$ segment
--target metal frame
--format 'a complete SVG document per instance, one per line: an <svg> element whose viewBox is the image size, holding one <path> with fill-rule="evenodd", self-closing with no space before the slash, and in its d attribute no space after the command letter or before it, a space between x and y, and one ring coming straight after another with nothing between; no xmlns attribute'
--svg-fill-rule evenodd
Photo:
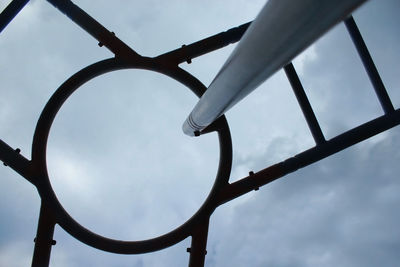
<svg viewBox="0 0 400 267"><path fill-rule="evenodd" d="M201 132L195 134L202 135L216 131L218 135L220 147L220 163L214 185L207 199L195 214L185 223L169 233L152 239L141 241L119 241L100 236L86 229L75 221L62 206L58 200L51 186L47 171L46 160L46 144L51 125L58 111L67 98L84 83L107 72L130 68L138 68L161 73L170 77L187 86L199 97L205 92L206 87L192 75L177 66L181 63L186 62L190 63L192 59L238 41L251 23L248 23L153 58L143 57L137 53L77 6L68 0L47 0L115 54L115 58L107 59L93 64L79 71L66 81L57 89L44 108L37 124L33 139L31 161L21 155L19 149L13 149L0 139L0 160L17 172L36 187L41 197L41 206L33 256L32 266L48 266L51 252L51 246L55 244L53 240L54 227L57 224L74 237L90 246L107 251L122 254L136 254L159 250L173 245L190 236L192 237L191 246L188 250L190 254L189 266L204 266L209 223L210 218L215 209L219 206L288 174L311 164L400 124L400 110L394 108L352 17L345 19L346 25L372 82L385 114L328 140L324 136L294 68L290 62L284 68L317 146L303 152L255 173L251 172L239 181L229 183L232 160L232 146L229 128L226 119L222 116ZM0 32L12 20L28 1L14 0L0 15Z"/></svg>

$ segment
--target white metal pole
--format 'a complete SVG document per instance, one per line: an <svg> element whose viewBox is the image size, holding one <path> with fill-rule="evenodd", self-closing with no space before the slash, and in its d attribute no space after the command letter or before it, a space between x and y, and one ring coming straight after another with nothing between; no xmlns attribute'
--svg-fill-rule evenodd
<svg viewBox="0 0 400 267"><path fill-rule="evenodd" d="M188 135L194 135L202 130L251 92L264 81L288 63L296 56L337 23L346 18L349 14L366 0L269 0L244 34L239 43L212 82L207 90L196 105L183 125L183 131Z"/></svg>

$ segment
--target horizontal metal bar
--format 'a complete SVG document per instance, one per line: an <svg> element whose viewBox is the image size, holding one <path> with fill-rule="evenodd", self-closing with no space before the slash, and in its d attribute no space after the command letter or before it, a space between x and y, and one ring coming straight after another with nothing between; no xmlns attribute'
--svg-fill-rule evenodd
<svg viewBox="0 0 400 267"><path fill-rule="evenodd" d="M218 205L220 205L247 193L271 182L288 174L318 161L345 149L352 146L373 136L383 132L400 124L400 108L391 113L377 118L361 125L335 137L321 145L319 145L269 167L226 186L221 192L218 201Z"/></svg>
<svg viewBox="0 0 400 267"><path fill-rule="evenodd" d="M336 1L326 0L269 0L257 17L251 24L239 43L234 50L188 117L183 126L183 131L187 134L193 136L195 132L201 131L252 91L261 83L289 62L330 28L350 14L356 8L367 0L340 0Z"/></svg>
<svg viewBox="0 0 400 267"><path fill-rule="evenodd" d="M30 0L13 0L0 14L0 34L4 29L14 18L24 7L29 1Z"/></svg>
<svg viewBox="0 0 400 267"><path fill-rule="evenodd" d="M118 38L116 37L114 33L108 30L88 14L79 7L69 0L46 0L53 5L93 37L99 41L99 44L103 45L106 47L118 57L130 59L135 59L141 56L135 52L135 51L123 42Z"/></svg>
<svg viewBox="0 0 400 267"><path fill-rule="evenodd" d="M0 160L3 161L4 165L11 167L14 170L22 176L33 184L35 185L35 182L31 176L31 162L20 154L20 150L18 149L14 149L0 139Z"/></svg>
<svg viewBox="0 0 400 267"><path fill-rule="evenodd" d="M288 78L293 90L297 100L303 113L309 128L315 141L317 145L325 142L326 141L316 117L299 78L292 63L290 63L284 67L285 72Z"/></svg>
<svg viewBox="0 0 400 267"><path fill-rule="evenodd" d="M389 113L394 111L393 105L387 92L382 80L376 67L365 43L359 30L352 16L351 16L344 21L348 31L355 46L362 61L371 82L381 105L385 113Z"/></svg>
<svg viewBox="0 0 400 267"><path fill-rule="evenodd" d="M236 42L240 40L243 35L251 22L249 22L239 26L209 37L188 45L183 45L181 48L168 52L155 58L167 62L167 63L177 65L184 62L191 63L192 59L224 47L228 45Z"/></svg>

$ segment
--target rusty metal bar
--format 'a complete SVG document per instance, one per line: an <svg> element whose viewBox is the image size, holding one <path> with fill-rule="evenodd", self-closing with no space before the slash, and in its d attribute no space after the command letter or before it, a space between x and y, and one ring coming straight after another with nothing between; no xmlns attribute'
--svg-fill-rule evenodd
<svg viewBox="0 0 400 267"><path fill-rule="evenodd" d="M267 168L226 186L221 192L219 196L219 205L225 203L251 191L256 190L260 187L299 169L314 163L320 160L343 150L382 132L383 132L400 124L400 108L391 113L377 118L352 129L329 140L322 144L305 151L274 165Z"/></svg>
<svg viewBox="0 0 400 267"><path fill-rule="evenodd" d="M38 225L36 238L34 240L35 244L33 256L32 261L32 267L45 267L49 266L50 255L51 253L51 247L57 243L53 240L54 230L56 222L55 217L51 210L45 205L42 200L41 206Z"/></svg>
<svg viewBox="0 0 400 267"><path fill-rule="evenodd" d="M30 161L20 154L20 149L14 149L0 139L0 161L3 161L3 164L10 167L22 176L33 184L35 184L35 181L30 172Z"/></svg>
<svg viewBox="0 0 400 267"><path fill-rule="evenodd" d="M207 243L209 223L209 218L205 218L202 222L199 223L197 228L194 232L192 236L191 248L187 250L190 254L189 265L187 266L192 267L203 267L205 262L205 257L207 253L206 249Z"/></svg>
<svg viewBox="0 0 400 267"><path fill-rule="evenodd" d="M324 0L269 0L257 17L252 23L205 93L201 98L187 118L183 126L184 133L193 136L197 132L201 131L252 91L265 80L289 62L335 24L341 21L366 0L342 0L338 1Z"/></svg>
<svg viewBox="0 0 400 267"><path fill-rule="evenodd" d="M30 0L13 0L13 1L9 3L9 4L0 14L0 34L4 29L13 19L24 7L29 1Z"/></svg>
<svg viewBox="0 0 400 267"><path fill-rule="evenodd" d="M120 57L130 59L136 59L141 56L118 38L116 37L114 33L108 30L88 14L86 12L69 0L46 0L49 2L67 16L73 21L96 39L99 41L99 45L107 47L110 51L114 53L116 57Z"/></svg>
<svg viewBox="0 0 400 267"><path fill-rule="evenodd" d="M352 15L344 21L344 22L354 44L361 59L365 69L374 88L376 94L383 109L386 114L394 111L393 105L387 92L382 80L376 67L365 43Z"/></svg>
<svg viewBox="0 0 400 267"><path fill-rule="evenodd" d="M317 119L314 113L303 87L299 78L292 63L288 63L284 68L285 72L294 92L301 109L303 113L309 128L315 141L317 145L325 142L326 141Z"/></svg>
<svg viewBox="0 0 400 267"><path fill-rule="evenodd" d="M155 58L171 64L177 65L184 62L191 63L192 59L198 57L236 42L239 41L249 26L251 22L249 22L236 27L232 28L228 30L201 40L196 42L189 45L184 45L180 48L166 53Z"/></svg>

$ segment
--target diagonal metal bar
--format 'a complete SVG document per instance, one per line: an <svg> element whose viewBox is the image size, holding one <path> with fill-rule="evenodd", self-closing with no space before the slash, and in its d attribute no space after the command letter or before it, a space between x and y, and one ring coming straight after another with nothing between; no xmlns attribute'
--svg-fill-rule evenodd
<svg viewBox="0 0 400 267"><path fill-rule="evenodd" d="M188 45L183 45L182 48L176 49L156 57L156 59L172 64L177 65L184 62L191 63L191 59L198 57L236 42L239 41L249 26L251 22L249 22L236 27L232 28L226 31L209 37Z"/></svg>
<svg viewBox="0 0 400 267"><path fill-rule="evenodd" d="M365 43L352 15L344 21L344 22L354 44L362 61L370 80L373 85L375 91L381 105L385 113L389 113L394 111L393 105L387 92L382 80L376 67Z"/></svg>
<svg viewBox="0 0 400 267"><path fill-rule="evenodd" d="M290 63L284 67L285 72L288 78L293 90L297 100L304 115L309 128L315 141L317 145L324 143L326 141L316 117L299 78L292 63Z"/></svg>
<svg viewBox="0 0 400 267"><path fill-rule="evenodd" d="M185 134L193 136L195 132L201 131L243 98L253 91L256 87L289 62L330 28L342 20L366 0L342 0L338 1L324 0L269 0L248 29L205 93L201 98L187 118L183 126Z"/></svg>
<svg viewBox="0 0 400 267"><path fill-rule="evenodd" d="M120 57L130 59L136 59L140 56L131 48L118 38L116 37L114 33L108 30L88 14L86 12L69 0L48 0L52 5L58 9L88 33L98 40L100 45L107 47L110 51L114 53L116 57Z"/></svg>
<svg viewBox="0 0 400 267"><path fill-rule="evenodd" d="M35 185L35 181L31 174L31 162L23 156L20 154L20 150L18 149L14 149L0 139L0 160L3 161L3 164L10 167L30 182Z"/></svg>
<svg viewBox="0 0 400 267"><path fill-rule="evenodd" d="M226 186L221 192L219 196L219 205L227 202L269 183L275 180L299 169L307 166L336 153L378 134L396 126L400 124L400 108L391 113L377 118L352 129L329 140L322 144L305 151L294 156L251 175Z"/></svg>
<svg viewBox="0 0 400 267"><path fill-rule="evenodd" d="M0 14L0 34L4 29L13 19L24 7L29 1L30 0L13 0L13 1L9 3L9 4Z"/></svg>

